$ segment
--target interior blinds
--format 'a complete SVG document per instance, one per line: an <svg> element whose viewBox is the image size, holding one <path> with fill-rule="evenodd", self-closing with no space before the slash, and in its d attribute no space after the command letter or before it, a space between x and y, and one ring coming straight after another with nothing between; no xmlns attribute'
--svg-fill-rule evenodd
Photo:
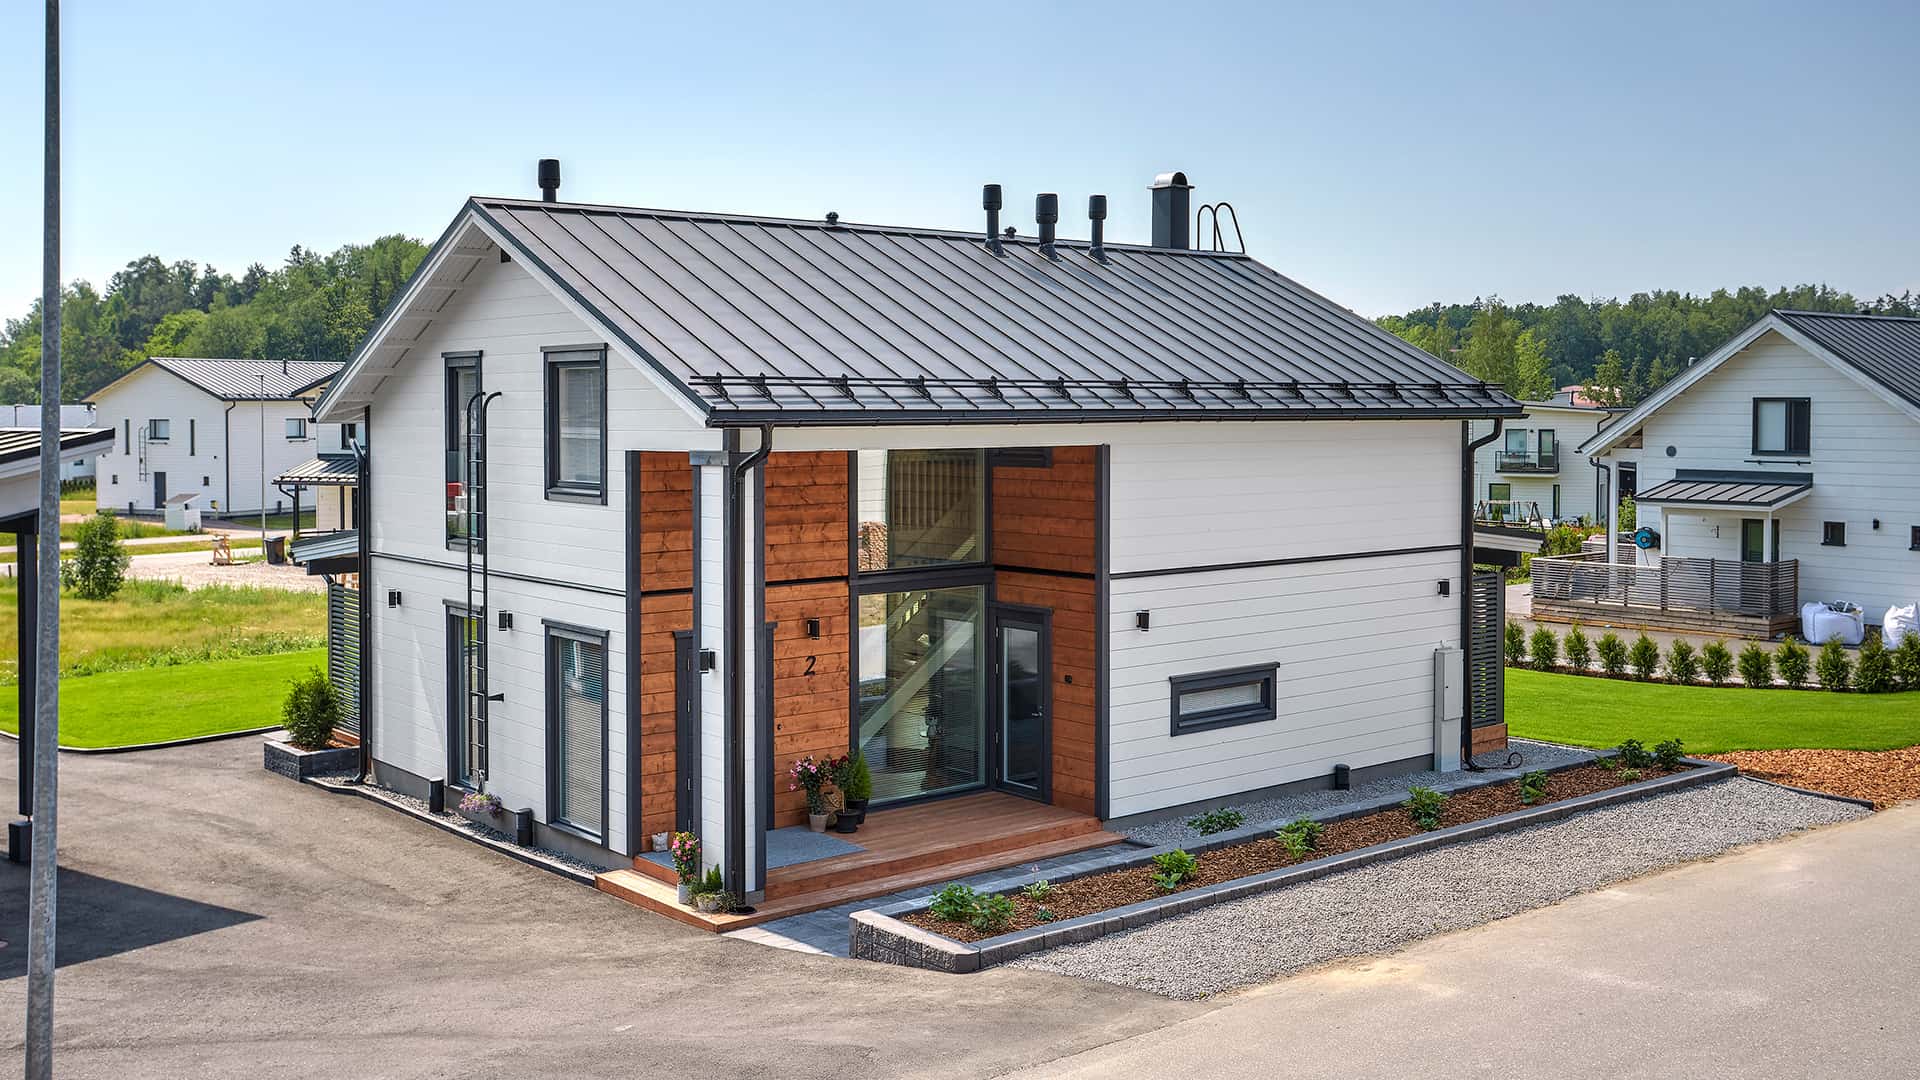
<svg viewBox="0 0 1920 1080"><path fill-rule="evenodd" d="M566 824L597 835L604 835L604 780L606 703L605 650L603 642L558 633L552 638L557 681L559 792L558 817Z"/></svg>

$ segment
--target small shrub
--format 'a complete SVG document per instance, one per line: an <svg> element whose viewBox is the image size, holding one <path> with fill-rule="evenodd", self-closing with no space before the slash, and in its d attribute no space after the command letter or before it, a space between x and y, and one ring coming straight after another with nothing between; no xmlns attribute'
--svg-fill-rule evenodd
<svg viewBox="0 0 1920 1080"><path fill-rule="evenodd" d="M1789 688L1798 689L1805 685L1810 671L1811 659L1809 651L1789 634L1781 643L1774 655L1774 664L1783 683Z"/></svg>
<svg viewBox="0 0 1920 1080"><path fill-rule="evenodd" d="M1324 828L1320 823L1301 816L1277 831L1276 837L1291 858L1297 860L1316 849Z"/></svg>
<svg viewBox="0 0 1920 1080"><path fill-rule="evenodd" d="M1523 775L1518 782L1518 794L1523 805L1531 805L1545 795L1548 781L1547 775L1544 771L1534 770Z"/></svg>
<svg viewBox="0 0 1920 1080"><path fill-rule="evenodd" d="M1626 671L1628 658L1628 649L1619 637L1611 632L1607 632L1597 641L1596 650L1600 664L1605 674L1611 677L1619 677Z"/></svg>
<svg viewBox="0 0 1920 1080"><path fill-rule="evenodd" d="M78 526L75 536L75 549L71 560L62 563L62 583L69 586L78 598L106 601L118 593L126 578L130 557L121 541L118 524L110 513L97 512Z"/></svg>
<svg viewBox="0 0 1920 1080"><path fill-rule="evenodd" d="M1676 639L1669 648L1666 666L1669 677L1677 683L1688 684L1695 682L1699 672L1699 661L1693 645L1685 639Z"/></svg>
<svg viewBox="0 0 1920 1080"><path fill-rule="evenodd" d="M1716 640L1703 647L1700 656L1702 674L1712 686L1723 686L1732 675L1735 658L1724 642Z"/></svg>
<svg viewBox="0 0 1920 1080"><path fill-rule="evenodd" d="M1619 774L1622 780L1629 783L1638 781L1642 779L1643 775L1641 769L1628 767L1621 770Z"/></svg>
<svg viewBox="0 0 1920 1080"><path fill-rule="evenodd" d="M1642 769L1651 767L1654 762L1654 757L1638 739L1626 739L1617 748L1617 756L1620 764L1631 769Z"/></svg>
<svg viewBox="0 0 1920 1080"><path fill-rule="evenodd" d="M1164 891L1172 892L1192 878L1197 870L1197 858L1183 850L1177 849L1153 857L1156 869L1152 876L1156 884Z"/></svg>
<svg viewBox="0 0 1920 1080"><path fill-rule="evenodd" d="M1022 892L1029 899L1037 903L1043 902L1049 899L1054 892L1054 888L1049 881L1044 879L1030 883L1022 888Z"/></svg>
<svg viewBox="0 0 1920 1080"><path fill-rule="evenodd" d="M1643 632L1637 638L1628 652L1628 662L1637 677L1643 680L1651 679L1659 667L1660 653L1658 645Z"/></svg>
<svg viewBox="0 0 1920 1080"><path fill-rule="evenodd" d="M1820 684L1826 689L1838 692L1847 690L1853 673L1853 663L1837 637L1828 641L1821 649L1815 664Z"/></svg>
<svg viewBox="0 0 1920 1080"><path fill-rule="evenodd" d="M1210 835L1238 828L1245 824L1245 816L1241 811L1231 808L1216 808L1187 819L1185 823L1188 827L1203 835Z"/></svg>
<svg viewBox="0 0 1920 1080"><path fill-rule="evenodd" d="M1001 893L981 897L968 924L976 931L989 934L1001 932L1011 926L1017 913L1016 907L1011 899Z"/></svg>
<svg viewBox="0 0 1920 1080"><path fill-rule="evenodd" d="M1409 789L1409 798L1403 805L1407 808L1414 823L1423 830L1430 831L1439 828L1447 797L1439 791L1423 786L1414 786Z"/></svg>
<svg viewBox="0 0 1920 1080"><path fill-rule="evenodd" d="M1598 758L1595 762L1598 766L1607 771L1614 771L1620 768L1620 763L1617 757L1610 756Z"/></svg>
<svg viewBox="0 0 1920 1080"><path fill-rule="evenodd" d="M1058 915L1049 908L1045 906L1041 906L1035 909L1034 915L1037 921L1044 923L1049 923L1058 919Z"/></svg>
<svg viewBox="0 0 1920 1080"><path fill-rule="evenodd" d="M1863 693L1883 693L1896 689L1896 679L1892 655L1886 649L1879 634L1869 632L1860 647L1854 681L1856 688Z"/></svg>
<svg viewBox="0 0 1920 1080"><path fill-rule="evenodd" d="M1773 686L1773 654L1757 643L1750 643L1742 649L1737 660L1742 681L1747 687L1766 688Z"/></svg>
<svg viewBox="0 0 1920 1080"><path fill-rule="evenodd" d="M1570 627L1563 643L1564 651L1568 666L1582 673L1589 669L1592 658L1592 649L1591 642L1576 622Z"/></svg>
<svg viewBox="0 0 1920 1080"><path fill-rule="evenodd" d="M327 746L340 715L340 703L338 693L325 674L316 667L291 682L291 688L283 705L283 722L293 746L316 751Z"/></svg>
<svg viewBox="0 0 1920 1080"><path fill-rule="evenodd" d="M1518 622L1508 619L1505 628L1505 643L1506 663L1510 666L1519 666L1525 662L1527 651L1527 641L1525 632Z"/></svg>
<svg viewBox="0 0 1920 1080"><path fill-rule="evenodd" d="M1553 631L1544 626L1539 626L1532 634L1529 643L1532 668L1542 671L1551 671L1556 667L1559 656L1559 641Z"/></svg>
<svg viewBox="0 0 1920 1080"><path fill-rule="evenodd" d="M1905 635L1893 652L1893 666L1901 687L1906 690L1920 690L1920 633L1910 633Z"/></svg>
<svg viewBox="0 0 1920 1080"><path fill-rule="evenodd" d="M1620 530L1630 532L1637 528L1637 506L1635 500L1631 497L1625 497L1620 500L1617 513Z"/></svg>
<svg viewBox="0 0 1920 1080"><path fill-rule="evenodd" d="M1654 762L1662 769L1671 771L1679 768L1685 755L1683 741L1676 739L1668 739L1656 744L1652 750Z"/></svg>
<svg viewBox="0 0 1920 1080"><path fill-rule="evenodd" d="M948 884L936 893L929 907L929 912L936 918L947 921L969 923L979 908L981 897L972 887L957 882Z"/></svg>
<svg viewBox="0 0 1920 1080"><path fill-rule="evenodd" d="M697 876L689 881L689 893L694 896L717 894L724 891L724 882L721 868L717 865L708 869L704 876Z"/></svg>

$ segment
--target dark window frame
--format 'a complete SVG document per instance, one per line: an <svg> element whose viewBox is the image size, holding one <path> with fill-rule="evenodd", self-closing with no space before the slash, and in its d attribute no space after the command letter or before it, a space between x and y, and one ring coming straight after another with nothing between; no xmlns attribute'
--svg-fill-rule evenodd
<svg viewBox="0 0 1920 1080"><path fill-rule="evenodd" d="M284 418L283 427L283 433L288 425L298 424L298 434L285 433L285 439L290 442L307 440L310 428L310 422L305 418L297 417Z"/></svg>
<svg viewBox="0 0 1920 1080"><path fill-rule="evenodd" d="M350 447L357 441L359 422L343 422L340 426L340 441L343 448Z"/></svg>
<svg viewBox="0 0 1920 1080"><path fill-rule="evenodd" d="M1910 528L1910 550L1915 551L1920 551L1920 525L1912 525Z"/></svg>
<svg viewBox="0 0 1920 1080"><path fill-rule="evenodd" d="M603 505L607 504L609 443L608 393L608 348L604 345L552 346L542 348L543 362L545 494L549 501L587 502ZM560 430L559 372L567 368L597 368L600 377L598 406L600 449L598 482L590 485L560 480L559 436Z"/></svg>
<svg viewBox="0 0 1920 1080"><path fill-rule="evenodd" d="M1752 454L1757 457L1781 457L1804 458L1810 455L1811 399L1806 397L1757 397L1752 399L1751 442ZM1760 414L1763 405L1781 403L1786 409L1783 447L1778 449L1762 448L1760 432Z"/></svg>
<svg viewBox="0 0 1920 1080"><path fill-rule="evenodd" d="M169 418L151 418L146 421L147 433L147 442L152 443L159 442L170 443L171 437L171 422ZM160 429L155 425L166 425L165 434L159 434Z"/></svg>
<svg viewBox="0 0 1920 1080"><path fill-rule="evenodd" d="M937 576L955 570L991 570L993 563L992 537L993 529L993 450L985 447L941 447L925 449L978 454L980 472L978 557L962 562L948 562L892 566L876 569L863 569L858 566L860 528L862 523L857 500L849 497L849 536L855 559L850 568L858 579L884 578L891 574L909 581L922 574ZM849 491L856 490L860 451L855 451L850 463ZM862 591L899 591L894 589L867 589L863 584ZM892 538L889 534L888 554L892 558ZM910 450L923 448L896 448Z"/></svg>
<svg viewBox="0 0 1920 1080"><path fill-rule="evenodd" d="M1170 735L1176 737L1198 732L1277 720L1277 673L1280 665L1277 661L1228 669L1170 676ZM1258 682L1261 686L1260 702L1249 705L1237 705L1205 710L1189 716L1182 716L1180 700L1183 694L1252 684Z"/></svg>
<svg viewBox="0 0 1920 1080"><path fill-rule="evenodd" d="M464 443L459 434L464 431L465 402L456 402L454 389L457 384L456 371L472 368L476 395L484 392L483 354L477 351L442 353L443 439L443 485L459 482L448 467L448 454L458 451L464 455ZM445 535L445 546L449 551L477 543L484 546L484 518L477 536Z"/></svg>
<svg viewBox="0 0 1920 1080"><path fill-rule="evenodd" d="M545 696L546 824L550 827L605 846L610 838L610 751L611 655L609 631L551 620L542 620ZM562 757L560 751L560 708L561 693L557 643L564 639L596 645L601 652L600 828L597 832L562 818Z"/></svg>
<svg viewBox="0 0 1920 1080"><path fill-rule="evenodd" d="M1823 521L1821 546L1836 547L1846 547L1846 521Z"/></svg>

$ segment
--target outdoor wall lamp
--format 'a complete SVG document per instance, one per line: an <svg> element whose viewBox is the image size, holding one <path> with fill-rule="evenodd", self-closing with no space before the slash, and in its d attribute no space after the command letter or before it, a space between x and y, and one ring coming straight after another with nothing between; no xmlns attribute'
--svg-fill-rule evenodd
<svg viewBox="0 0 1920 1080"><path fill-rule="evenodd" d="M402 594L400 590L390 589L387 592L387 605L391 608L397 608L401 606L402 602Z"/></svg>
<svg viewBox="0 0 1920 1080"><path fill-rule="evenodd" d="M501 611L498 616L498 628L503 631L511 630L513 625L513 617L511 612Z"/></svg>
<svg viewBox="0 0 1920 1080"><path fill-rule="evenodd" d="M1450 595L1450 590L1451 584L1450 579L1442 579L1438 581L1438 595L1445 597Z"/></svg>
<svg viewBox="0 0 1920 1080"><path fill-rule="evenodd" d="M807 618L804 623L806 636L811 639L819 639L822 633L821 620L817 618Z"/></svg>
<svg viewBox="0 0 1920 1080"><path fill-rule="evenodd" d="M1150 611L1144 610L1136 611L1135 622L1136 628L1141 631L1147 631L1150 627Z"/></svg>
<svg viewBox="0 0 1920 1080"><path fill-rule="evenodd" d="M708 649L701 649L698 654L698 670L702 673L710 673L716 668L716 656L714 650Z"/></svg>

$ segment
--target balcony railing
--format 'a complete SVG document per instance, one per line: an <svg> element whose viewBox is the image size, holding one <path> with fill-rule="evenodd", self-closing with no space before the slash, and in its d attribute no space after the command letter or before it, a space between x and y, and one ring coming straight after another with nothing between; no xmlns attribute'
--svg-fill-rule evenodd
<svg viewBox="0 0 1920 1080"><path fill-rule="evenodd" d="M1608 563L1601 552L1584 552L1576 555L1535 557L1531 562L1532 590L1536 602L1591 606L1594 611L1632 609L1653 612L1678 611L1774 620L1797 616L1797 561L1751 562L1705 558L1664 557L1655 565Z"/></svg>
<svg viewBox="0 0 1920 1080"><path fill-rule="evenodd" d="M1515 525L1545 528L1551 524L1536 500L1481 500L1474 504L1474 519L1477 523Z"/></svg>
<svg viewBox="0 0 1920 1080"><path fill-rule="evenodd" d="M1554 474L1560 471L1557 448L1543 451L1514 451L1502 450L1496 452L1496 471L1504 473L1531 474Z"/></svg>

